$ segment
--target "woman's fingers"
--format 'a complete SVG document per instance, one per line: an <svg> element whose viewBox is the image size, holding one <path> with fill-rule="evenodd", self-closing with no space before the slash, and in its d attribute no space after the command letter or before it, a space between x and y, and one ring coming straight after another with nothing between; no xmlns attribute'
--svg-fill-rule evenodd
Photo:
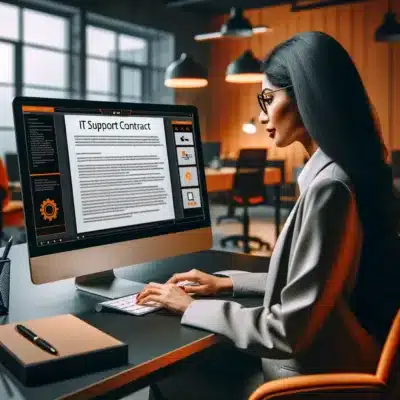
<svg viewBox="0 0 400 400"><path fill-rule="evenodd" d="M190 272L185 272L187 273L178 273L173 275L167 282L167 284L175 284L181 281L188 280L190 279Z"/></svg>
<svg viewBox="0 0 400 400"><path fill-rule="evenodd" d="M150 282L148 286L151 287L161 288L165 285L163 284L162 284L154 282Z"/></svg>
<svg viewBox="0 0 400 400"><path fill-rule="evenodd" d="M199 273L201 271L194 270L190 270L192 271L181 273L177 273L172 276L167 282L168 283L175 284L179 282L187 280L195 282L198 282L200 278Z"/></svg>
<svg viewBox="0 0 400 400"><path fill-rule="evenodd" d="M147 286L137 297L137 302L139 302L147 296L151 294L161 295L162 292L160 287Z"/></svg>
<svg viewBox="0 0 400 400"><path fill-rule="evenodd" d="M204 294L207 290L208 289L207 285L198 285L196 286L182 286L181 288L185 290L185 292L190 293L202 293Z"/></svg>
<svg viewBox="0 0 400 400"><path fill-rule="evenodd" d="M138 302L139 305L143 305L147 303L154 303L161 304L162 306L163 302L161 300L162 296L159 294L149 294Z"/></svg>

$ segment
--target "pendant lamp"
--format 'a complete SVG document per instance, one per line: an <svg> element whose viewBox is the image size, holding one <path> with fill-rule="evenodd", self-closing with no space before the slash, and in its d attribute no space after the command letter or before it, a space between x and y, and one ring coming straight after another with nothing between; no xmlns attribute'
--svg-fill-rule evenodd
<svg viewBox="0 0 400 400"><path fill-rule="evenodd" d="M251 50L246 50L240 57L228 65L226 72L226 81L233 83L255 83L262 82L263 77L263 73L261 71L261 62L256 58Z"/></svg>
<svg viewBox="0 0 400 400"><path fill-rule="evenodd" d="M385 14L384 19L382 25L378 27L375 33L375 41L386 42L396 41L400 40L400 23L397 22L395 13L394 13L389 6L389 11Z"/></svg>
<svg viewBox="0 0 400 400"><path fill-rule="evenodd" d="M263 25L255 26L253 27L251 23L248 19L244 17L243 13L243 9L239 7L232 7L230 12L230 16L228 20L221 26L220 31L209 33L199 34L195 36L195 41L202 41L214 39L219 39L227 37L234 38L249 37L253 35L272 31L268 26Z"/></svg>
<svg viewBox="0 0 400 400"><path fill-rule="evenodd" d="M207 71L191 57L187 53L182 53L179 59L171 63L167 68L165 74L165 86L172 88L198 88L207 86L208 83L207 78Z"/></svg>

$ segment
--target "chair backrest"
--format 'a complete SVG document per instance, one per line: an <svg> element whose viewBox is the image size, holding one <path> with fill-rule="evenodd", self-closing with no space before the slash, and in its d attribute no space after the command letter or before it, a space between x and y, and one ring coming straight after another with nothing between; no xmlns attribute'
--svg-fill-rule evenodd
<svg viewBox="0 0 400 400"><path fill-rule="evenodd" d="M398 366L397 364L399 361L400 337L400 308L393 321L391 328L384 345L378 365L376 374L379 379L386 383L394 370Z"/></svg>
<svg viewBox="0 0 400 400"><path fill-rule="evenodd" d="M237 160L232 192L234 197L240 197L244 203L248 203L248 200L252 198L265 198L265 191L264 178L267 155L267 149L241 149Z"/></svg>

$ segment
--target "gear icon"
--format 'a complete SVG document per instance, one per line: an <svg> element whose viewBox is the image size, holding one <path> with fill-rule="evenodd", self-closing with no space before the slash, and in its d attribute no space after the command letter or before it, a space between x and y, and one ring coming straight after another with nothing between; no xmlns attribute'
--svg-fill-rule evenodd
<svg viewBox="0 0 400 400"><path fill-rule="evenodd" d="M51 221L56 219L58 215L58 211L59 209L56 204L54 200L48 198L41 203L40 212L43 217L43 219L48 221L51 222Z"/></svg>

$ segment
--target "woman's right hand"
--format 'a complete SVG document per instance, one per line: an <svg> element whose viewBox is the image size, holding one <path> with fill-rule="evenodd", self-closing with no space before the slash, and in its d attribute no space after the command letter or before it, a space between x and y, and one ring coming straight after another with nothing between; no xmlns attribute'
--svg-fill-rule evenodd
<svg viewBox="0 0 400 400"><path fill-rule="evenodd" d="M227 277L219 277L209 274L203 272L198 270L193 269L188 272L174 274L168 281L167 283L176 284L180 282L186 281L190 281L196 284L192 286L181 286L187 293L191 293L198 294L206 296L212 296L222 292L232 290L232 286L233 286L231 278Z"/></svg>

